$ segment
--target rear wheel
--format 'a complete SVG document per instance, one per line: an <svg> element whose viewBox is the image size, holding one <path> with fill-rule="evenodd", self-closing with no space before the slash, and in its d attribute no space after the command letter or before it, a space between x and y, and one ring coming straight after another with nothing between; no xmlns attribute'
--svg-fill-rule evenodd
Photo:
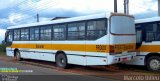
<svg viewBox="0 0 160 81"><path fill-rule="evenodd" d="M160 71L160 57L158 56L153 56L149 58L148 57L147 64L147 69L151 71Z"/></svg>
<svg viewBox="0 0 160 81"><path fill-rule="evenodd" d="M22 59L19 51L17 50L15 53L15 58L17 61L21 61Z"/></svg>
<svg viewBox="0 0 160 81"><path fill-rule="evenodd" d="M68 67L67 58L65 54L63 53L58 53L60 54L56 55L56 64L58 67L66 69Z"/></svg>

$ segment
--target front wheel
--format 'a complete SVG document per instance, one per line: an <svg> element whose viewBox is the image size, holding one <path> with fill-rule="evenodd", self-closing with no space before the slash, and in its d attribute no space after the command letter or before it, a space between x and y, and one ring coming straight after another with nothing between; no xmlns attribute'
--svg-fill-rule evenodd
<svg viewBox="0 0 160 81"><path fill-rule="evenodd" d="M15 53L15 57L16 61L21 61L22 59L19 51L16 51Z"/></svg>
<svg viewBox="0 0 160 81"><path fill-rule="evenodd" d="M56 56L56 64L58 67L66 69L68 67L67 58L65 55L66 54L60 53L57 55Z"/></svg>
<svg viewBox="0 0 160 81"><path fill-rule="evenodd" d="M149 58L148 57L147 64L147 69L151 71L160 71L160 57L158 56L153 56Z"/></svg>

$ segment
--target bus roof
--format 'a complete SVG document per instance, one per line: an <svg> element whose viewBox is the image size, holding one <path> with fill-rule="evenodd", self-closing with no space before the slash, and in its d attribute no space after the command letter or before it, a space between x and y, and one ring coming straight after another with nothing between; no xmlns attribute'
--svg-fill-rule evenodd
<svg viewBox="0 0 160 81"><path fill-rule="evenodd" d="M137 24L140 23L144 23L151 22L160 21L160 17L151 17L151 18L139 19L135 20L136 25Z"/></svg>
<svg viewBox="0 0 160 81"><path fill-rule="evenodd" d="M69 22L80 21L93 19L104 18L109 18L111 14L103 13L99 14L91 15L83 16L75 17L63 19L60 19L51 21L47 21L36 23L25 24L21 25L13 26L8 27L7 29L11 29L20 28L27 27L31 27L39 25L46 25L53 24L62 23Z"/></svg>
<svg viewBox="0 0 160 81"><path fill-rule="evenodd" d="M110 18L112 16L126 16L134 18L132 15L128 15L121 13L103 13L99 14L92 15L82 16L76 17L61 19L51 21L47 21L36 23L25 24L21 25L13 26L8 27L7 29L12 29L21 28L30 27L39 26L46 25L55 24L62 23L71 22L78 21L89 20L93 19L106 18Z"/></svg>

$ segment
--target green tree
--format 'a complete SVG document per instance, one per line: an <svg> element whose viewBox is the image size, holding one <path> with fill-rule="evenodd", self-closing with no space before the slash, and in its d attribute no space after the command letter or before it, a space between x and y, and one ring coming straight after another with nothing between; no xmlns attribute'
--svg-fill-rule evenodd
<svg viewBox="0 0 160 81"><path fill-rule="evenodd" d="M6 45L2 43L1 45L0 43L0 52L5 52L6 50Z"/></svg>

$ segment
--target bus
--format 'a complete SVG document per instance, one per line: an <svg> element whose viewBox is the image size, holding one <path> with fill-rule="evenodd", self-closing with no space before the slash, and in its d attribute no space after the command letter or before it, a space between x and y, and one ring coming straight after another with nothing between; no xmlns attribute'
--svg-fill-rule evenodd
<svg viewBox="0 0 160 81"><path fill-rule="evenodd" d="M148 70L153 71L160 71L160 17L151 17L153 18L139 19L135 21L137 40L137 55L135 59L127 63L127 64L138 65L145 66Z"/></svg>
<svg viewBox="0 0 160 81"><path fill-rule="evenodd" d="M21 25L8 27L7 30L5 37L5 41L7 46L6 48L6 52L7 56L11 56L17 58L15 59L19 61L23 59L34 59L39 60L50 61L55 62L58 67L62 68L66 68L71 64L86 66L103 65L109 65L126 61L132 60L136 55L135 51L136 47L136 35L134 21L134 16L118 13L101 13L99 14L69 18L43 22L28 24Z"/></svg>

